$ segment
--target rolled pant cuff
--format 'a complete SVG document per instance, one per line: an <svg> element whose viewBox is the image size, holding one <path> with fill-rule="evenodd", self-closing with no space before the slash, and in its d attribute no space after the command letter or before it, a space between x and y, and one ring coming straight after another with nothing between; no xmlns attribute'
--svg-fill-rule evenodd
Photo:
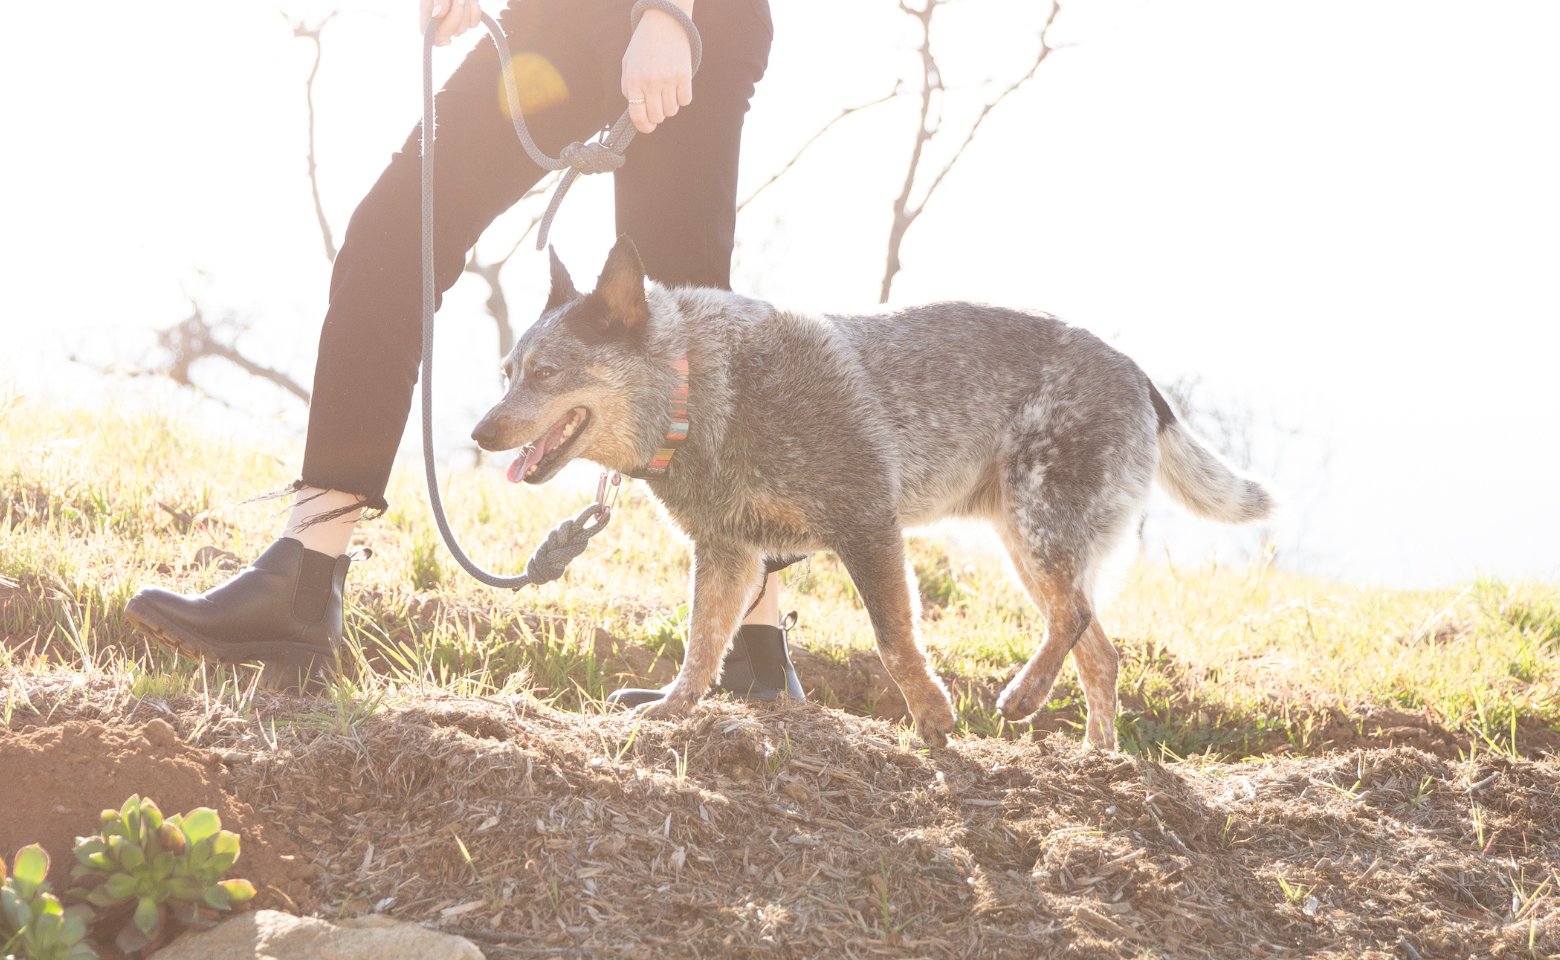
<svg viewBox="0 0 1560 960"><path fill-rule="evenodd" d="M300 529L341 518L357 510L364 510L358 521L376 520L388 511L388 503L382 494L368 495L325 482L301 477L280 488L248 498L243 503L253 503L273 500L296 494L308 488L349 493L359 498L357 503L330 511L311 518L301 525ZM299 503L308 501L300 499Z"/></svg>

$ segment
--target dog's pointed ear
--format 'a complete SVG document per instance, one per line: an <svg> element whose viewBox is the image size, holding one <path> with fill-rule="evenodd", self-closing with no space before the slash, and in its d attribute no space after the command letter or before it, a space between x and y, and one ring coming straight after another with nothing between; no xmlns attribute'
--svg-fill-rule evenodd
<svg viewBox="0 0 1560 960"><path fill-rule="evenodd" d="M636 331L649 316L645 290L645 271L634 244L627 234L620 236L610 253L597 283L595 292L607 307L608 319L630 331Z"/></svg>
<svg viewBox="0 0 1560 960"><path fill-rule="evenodd" d="M550 310L581 296L573 285L571 277L550 243L548 247L550 263L551 287L544 310Z"/></svg>

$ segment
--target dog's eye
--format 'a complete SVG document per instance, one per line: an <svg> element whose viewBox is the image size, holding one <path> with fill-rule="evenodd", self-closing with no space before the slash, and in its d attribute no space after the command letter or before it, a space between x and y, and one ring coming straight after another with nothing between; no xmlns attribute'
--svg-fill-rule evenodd
<svg viewBox="0 0 1560 960"><path fill-rule="evenodd" d="M539 380L545 380L550 378L559 372L557 368L549 366L537 366L531 371L531 375Z"/></svg>

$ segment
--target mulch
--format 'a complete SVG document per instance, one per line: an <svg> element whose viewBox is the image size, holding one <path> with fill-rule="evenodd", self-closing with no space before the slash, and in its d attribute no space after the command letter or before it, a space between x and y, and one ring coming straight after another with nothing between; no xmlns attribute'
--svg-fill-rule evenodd
<svg viewBox="0 0 1560 960"><path fill-rule="evenodd" d="M0 745L84 720L129 735L154 711L195 757L230 771L220 784L247 825L298 849L299 909L331 917L377 911L473 937L491 957L1336 957L1340 958L1543 957L1560 953L1560 760L1479 756L1463 762L1402 745L1263 762L1170 764L1089 750L1061 734L1040 741L960 740L944 751L915 750L902 727L814 705L759 707L715 699L676 724L559 712L535 701L409 697L358 720L331 703L258 694L243 716L204 698L131 698L111 680L0 673L12 715Z"/></svg>

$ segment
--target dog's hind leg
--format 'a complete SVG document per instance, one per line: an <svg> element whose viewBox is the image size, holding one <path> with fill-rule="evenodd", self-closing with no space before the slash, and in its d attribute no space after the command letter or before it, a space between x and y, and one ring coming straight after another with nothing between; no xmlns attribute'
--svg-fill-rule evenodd
<svg viewBox="0 0 1560 960"><path fill-rule="evenodd" d="M930 666L918 637L916 595L911 590L902 534L895 528L874 535L854 538L836 548L868 612L884 666L904 696L920 739L931 746L944 746L954 726L953 708L948 692Z"/></svg>
<svg viewBox="0 0 1560 960"><path fill-rule="evenodd" d="M745 610L762 583L763 567L760 552L741 545L695 543L692 577L693 583L689 633L684 664L663 699L638 708L643 715L654 718L669 718L685 714L693 704L708 691L718 676L726 653Z"/></svg>
<svg viewBox="0 0 1560 960"><path fill-rule="evenodd" d="M1119 655L1116 647L1106 634L1098 618L1093 618L1072 652L1087 704L1087 743L1099 749L1113 751L1117 749L1116 717L1117 713L1117 685L1119 669Z"/></svg>
<svg viewBox="0 0 1560 960"><path fill-rule="evenodd" d="M1042 567L1023 542L1013 543L1015 533L1004 532L1004 538L1020 580L1046 619L1046 631L1037 650L999 696L996 708L1010 722L1023 721L1039 711L1046 701L1068 653L1072 651L1094 621L1093 613L1085 596L1069 570Z"/></svg>

